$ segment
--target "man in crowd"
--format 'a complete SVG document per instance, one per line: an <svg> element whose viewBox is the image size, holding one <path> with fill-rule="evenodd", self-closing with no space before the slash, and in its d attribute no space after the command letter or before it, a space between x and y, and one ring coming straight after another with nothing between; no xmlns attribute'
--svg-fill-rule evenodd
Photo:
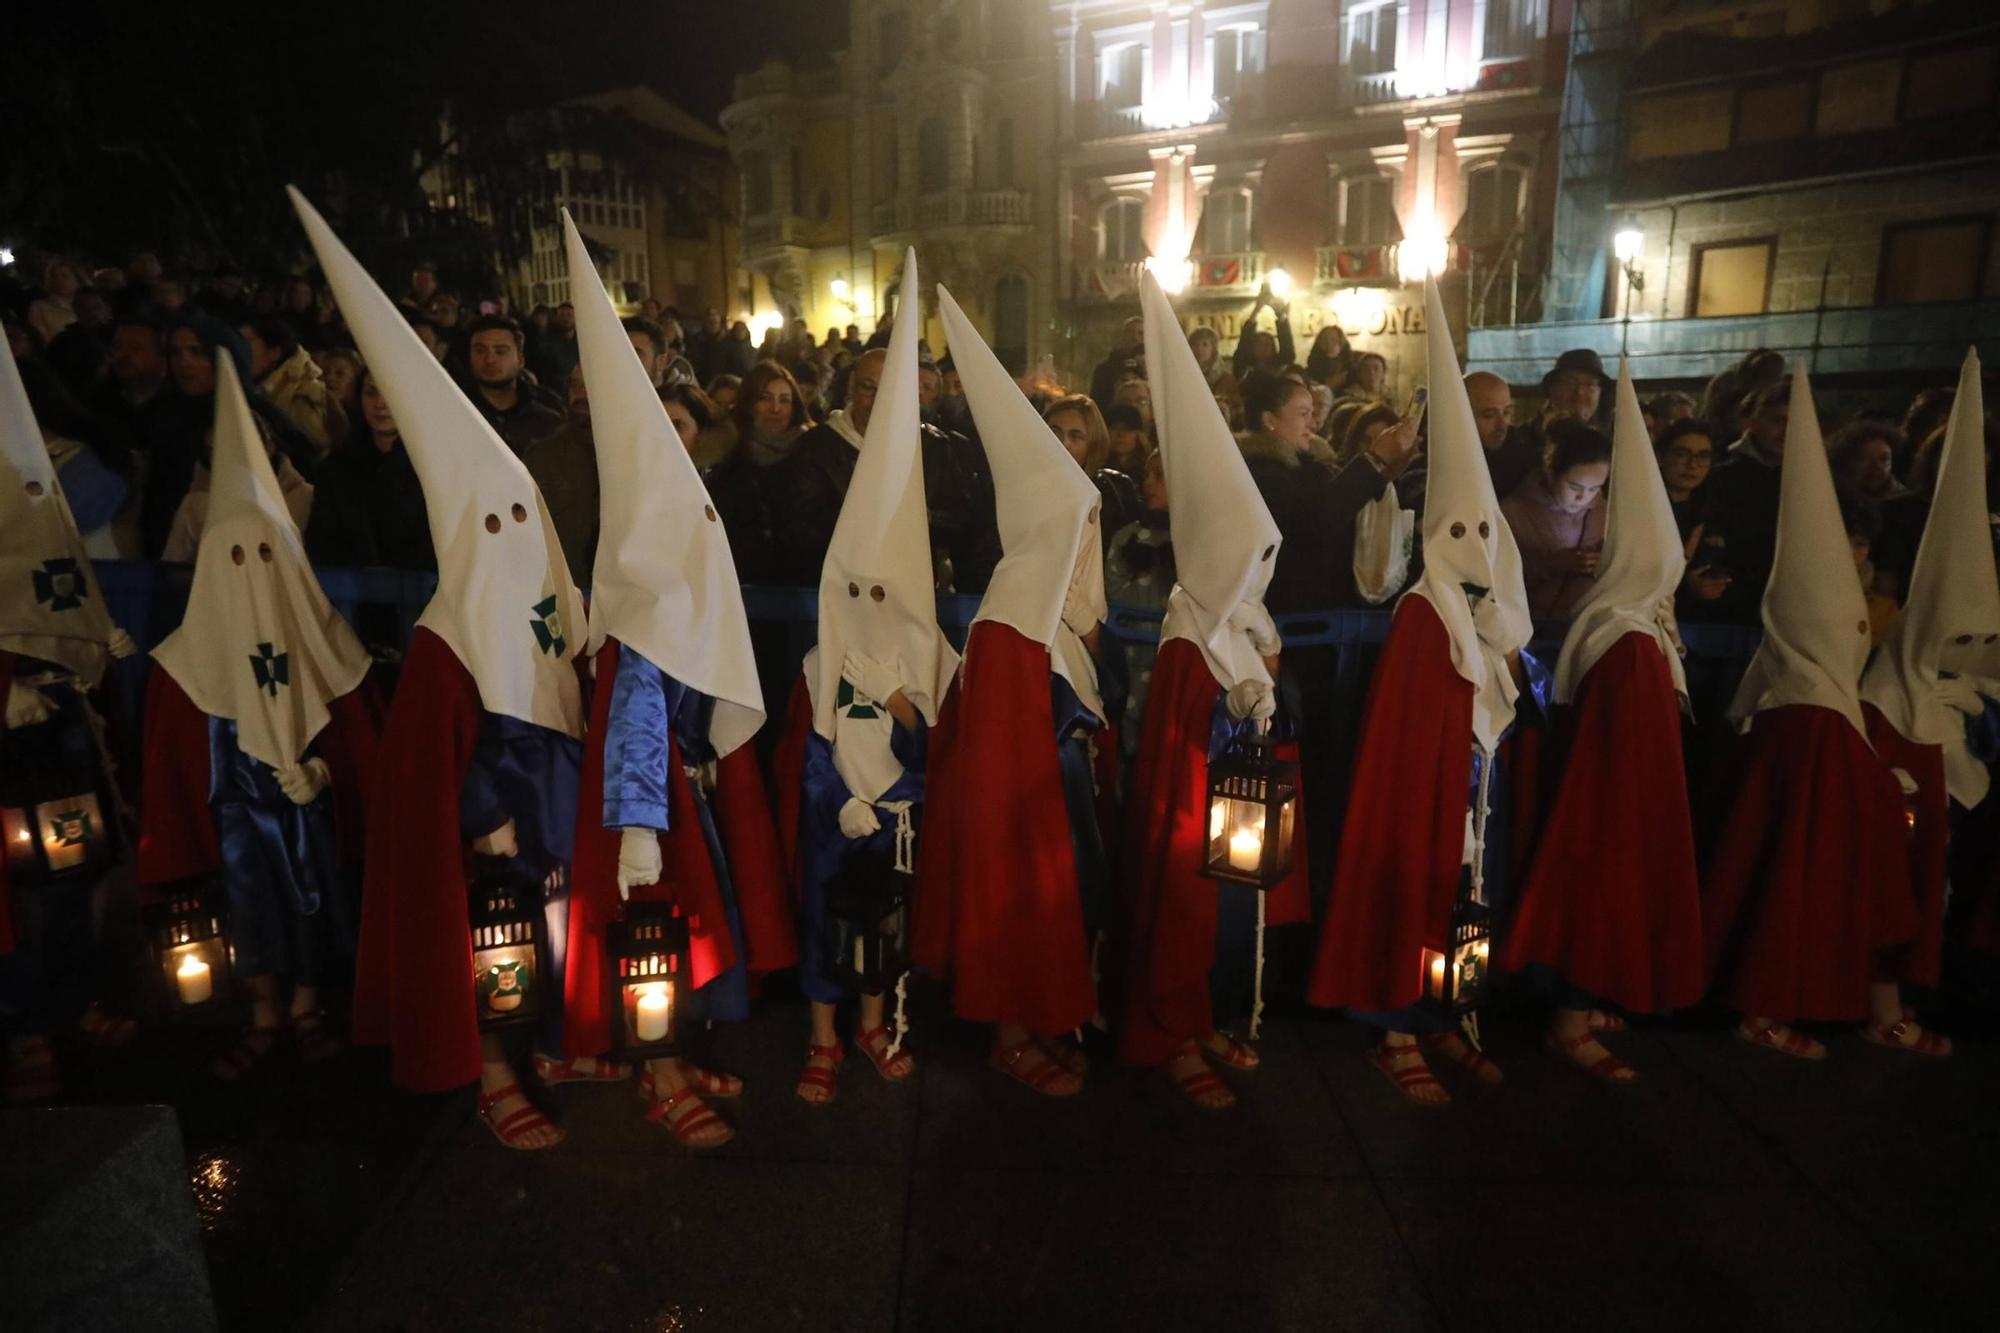
<svg viewBox="0 0 2000 1333"><path fill-rule="evenodd" d="M530 446L559 429L563 422L562 414L537 399L524 382L523 334L517 322L501 315L480 316L469 327L469 364L475 391L471 396L472 402L517 456L525 454Z"/></svg>
<svg viewBox="0 0 2000 1333"><path fill-rule="evenodd" d="M575 585L587 592L595 562L600 518L600 486L589 399L583 372L579 365L568 380L567 415L560 427L536 440L520 451L522 460L540 490ZM641 363L651 371L660 359L644 337L635 332L630 339ZM633 323L651 323L637 319L625 321L629 332Z"/></svg>
<svg viewBox="0 0 2000 1333"><path fill-rule="evenodd" d="M1464 383L1473 412L1475 424L1496 495L1503 498L1540 465L1540 447L1524 429L1513 427L1511 419L1513 401L1510 387L1501 376L1487 371L1474 371L1464 377Z"/></svg>
<svg viewBox="0 0 2000 1333"><path fill-rule="evenodd" d="M398 303L410 311L426 311L431 300L438 290L435 264L428 260L422 260L415 265L411 273L409 293Z"/></svg>
<svg viewBox="0 0 2000 1333"><path fill-rule="evenodd" d="M1143 379L1144 326L1142 318L1135 315L1125 321L1121 327L1118 341L1094 370L1091 379L1090 395L1102 411L1108 410L1113 404L1117 388L1122 381L1125 368L1136 361L1142 366L1139 373Z"/></svg>
<svg viewBox="0 0 2000 1333"><path fill-rule="evenodd" d="M564 302L555 308L547 334L537 340L535 373L543 382L553 385L566 385L580 361L575 332L575 312L572 303Z"/></svg>
<svg viewBox="0 0 2000 1333"><path fill-rule="evenodd" d="M1706 606L1689 605L1689 615L1744 624L1758 624L1763 595L1775 555L1780 474L1790 416L1790 386L1781 380L1758 391L1752 400L1748 427L1744 436L1729 447L1727 459L1715 468L1708 479L1708 512L1700 531L1690 571L1690 588Z"/></svg>
<svg viewBox="0 0 2000 1333"><path fill-rule="evenodd" d="M624 319L623 326L641 363L647 371L650 380L656 389L660 386L663 372L669 358L670 350L666 332L660 324L642 315ZM576 395L572 392L572 404ZM580 586L587 581L579 580Z"/></svg>

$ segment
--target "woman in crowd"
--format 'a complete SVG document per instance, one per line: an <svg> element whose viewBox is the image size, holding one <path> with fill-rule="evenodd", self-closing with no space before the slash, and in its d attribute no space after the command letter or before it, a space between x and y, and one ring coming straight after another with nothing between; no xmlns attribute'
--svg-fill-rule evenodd
<svg viewBox="0 0 2000 1333"><path fill-rule="evenodd" d="M169 562L192 562L196 557L206 525L213 477L212 430L205 442L188 489L176 511L160 558ZM316 488L306 481L286 457L275 451L272 433L262 419L253 416L257 438L269 457L277 486L294 525L302 530L308 525Z"/></svg>
<svg viewBox="0 0 2000 1333"><path fill-rule="evenodd" d="M1525 480L1500 506L1520 549L1531 612L1537 617L1562 618L1569 616L1589 591L1599 563L1604 537L1605 514L1604 491L1610 476L1611 444L1600 431L1565 417L1550 424L1542 469Z"/></svg>
<svg viewBox="0 0 2000 1333"><path fill-rule="evenodd" d="M1349 378L1356 358L1342 329L1336 324L1328 324L1317 333L1309 350L1305 365L1306 374L1313 381L1337 392L1341 391Z"/></svg>
<svg viewBox="0 0 2000 1333"><path fill-rule="evenodd" d="M692 456L696 455L703 436L717 421L715 405L693 384L673 384L659 390L659 398L679 440Z"/></svg>
<svg viewBox="0 0 2000 1333"><path fill-rule="evenodd" d="M1137 407L1129 404L1114 404L1103 416L1107 442L1105 456L1101 464L1128 476L1135 476L1154 447L1152 428Z"/></svg>
<svg viewBox="0 0 2000 1333"><path fill-rule="evenodd" d="M1706 493L1703 488L1715 462L1718 448L1714 428L1700 418L1687 417L1673 422L1661 431L1654 446L1659 467L1683 544L1688 543L1703 520L1706 509Z"/></svg>
<svg viewBox="0 0 2000 1333"><path fill-rule="evenodd" d="M1375 352L1364 352L1354 356L1351 369L1345 382L1336 388L1341 395L1372 400L1383 400L1387 395L1388 365L1386 358Z"/></svg>
<svg viewBox="0 0 2000 1333"><path fill-rule="evenodd" d="M1220 356L1219 335L1211 328L1201 326L1188 333L1188 341L1213 397L1224 407L1225 415L1232 415L1240 399L1238 380L1228 364Z"/></svg>
<svg viewBox="0 0 2000 1333"><path fill-rule="evenodd" d="M774 361L757 362L744 377L730 417L737 440L728 454L708 475L708 488L730 538L731 549L742 581L752 583L796 584L810 580L795 558L796 544L779 523L787 470L795 463L796 446L808 423L802 397L790 373Z"/></svg>
<svg viewBox="0 0 2000 1333"><path fill-rule="evenodd" d="M372 374L364 373L360 381L358 421L346 444L333 452L322 467L305 532L306 550L316 564L335 567L386 567L400 570L434 572L436 563L421 484L386 400Z"/></svg>
<svg viewBox="0 0 2000 1333"><path fill-rule="evenodd" d="M332 401L337 404L351 426L358 419L360 411L359 384L363 367L357 354L346 348L325 347L314 351L313 357L320 370L322 380ZM345 441L336 440L335 448Z"/></svg>
<svg viewBox="0 0 2000 1333"><path fill-rule="evenodd" d="M1062 396L1049 403L1042 413L1043 420L1074 461L1097 486L1102 498L1101 533L1107 547L1112 535L1137 517L1141 511L1137 474L1111 465L1110 435L1094 401L1084 394Z"/></svg>

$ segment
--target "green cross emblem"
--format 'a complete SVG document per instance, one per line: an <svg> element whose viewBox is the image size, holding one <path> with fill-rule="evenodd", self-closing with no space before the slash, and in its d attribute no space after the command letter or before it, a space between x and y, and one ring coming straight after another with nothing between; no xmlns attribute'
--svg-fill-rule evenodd
<svg viewBox="0 0 2000 1333"><path fill-rule="evenodd" d="M855 689L851 683L843 678L839 683L836 699L836 709L848 717L856 719L874 719L880 715L875 703Z"/></svg>
<svg viewBox="0 0 2000 1333"><path fill-rule="evenodd" d="M41 569L32 571L32 580L36 599L54 612L78 609L88 594L87 585L76 560L65 557L45 560Z"/></svg>
<svg viewBox="0 0 2000 1333"><path fill-rule="evenodd" d="M90 817L86 810L77 808L56 812L50 816L50 836L62 847L74 847L82 845L90 834Z"/></svg>
<svg viewBox="0 0 2000 1333"><path fill-rule="evenodd" d="M288 653L274 651L274 646L267 642L258 644L258 653L249 658L257 687L275 699L280 686L288 685Z"/></svg>
<svg viewBox="0 0 2000 1333"><path fill-rule="evenodd" d="M535 618L530 623L539 646L543 652L558 657L564 652L566 645L555 593L532 606Z"/></svg>

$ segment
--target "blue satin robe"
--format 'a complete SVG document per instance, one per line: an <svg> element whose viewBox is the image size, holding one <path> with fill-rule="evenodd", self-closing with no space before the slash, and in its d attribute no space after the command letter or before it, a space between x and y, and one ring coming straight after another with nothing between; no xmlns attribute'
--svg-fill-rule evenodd
<svg viewBox="0 0 2000 1333"><path fill-rule="evenodd" d="M1052 705L1059 765L1074 852L1079 896L1082 902L1086 939L1094 939L1102 920L1108 894L1109 866L1096 809L1095 777L1090 754L1090 737L1076 733L1084 729L1100 731L1103 721L1082 704L1070 683L1059 674L1051 672Z"/></svg>
<svg viewBox="0 0 2000 1333"><path fill-rule="evenodd" d="M811 729L806 738L799 836L801 898L799 918L801 990L813 1002L838 1003L852 995L853 989L828 975L824 957L825 890L851 852L864 850L893 856L897 822L888 812L877 811L882 827L864 839L849 839L839 830L838 813L852 794L835 768L832 745ZM878 800L884 802L911 801L910 821L920 830L928 729L920 714L913 732L896 723L891 732L891 750L905 772Z"/></svg>
<svg viewBox="0 0 2000 1333"><path fill-rule="evenodd" d="M670 826L668 734L672 734L683 768L706 764L716 757L707 737L714 700L671 677L629 645L621 645L604 744L603 822L607 828L647 828L665 832ZM695 809L715 872L737 961L733 966L686 996L682 1018L695 1022L742 1021L749 1017L750 1001L745 942L736 895L709 800L698 781L689 778Z"/></svg>

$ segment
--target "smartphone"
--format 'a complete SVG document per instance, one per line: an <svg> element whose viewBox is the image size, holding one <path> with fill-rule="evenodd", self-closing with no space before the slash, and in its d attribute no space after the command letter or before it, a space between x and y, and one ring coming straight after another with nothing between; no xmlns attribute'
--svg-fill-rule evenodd
<svg viewBox="0 0 2000 1333"><path fill-rule="evenodd" d="M1412 421L1419 419L1427 407L1428 397L1428 387L1419 385L1412 393L1405 411L1402 415L1403 420Z"/></svg>

